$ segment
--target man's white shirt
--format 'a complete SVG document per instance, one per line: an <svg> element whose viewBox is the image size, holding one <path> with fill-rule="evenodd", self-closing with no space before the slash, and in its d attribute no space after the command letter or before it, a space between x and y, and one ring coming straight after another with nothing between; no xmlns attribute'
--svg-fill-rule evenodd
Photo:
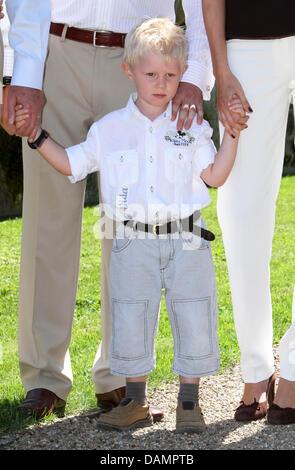
<svg viewBox="0 0 295 470"><path fill-rule="evenodd" d="M58 23L65 23L71 26L87 29L98 30L107 30L115 32L127 33L143 19L155 17L168 17L174 21L175 17L174 0L86 0L51 0L52 14L52 21ZM186 21L186 32L188 43L188 58L187 62L189 66L187 71L183 76L182 81L194 84L203 90L204 99L209 99L211 90L214 84L209 46L204 25L202 10L202 0L182 0L182 5L184 10Z"/></svg>
<svg viewBox="0 0 295 470"><path fill-rule="evenodd" d="M132 94L126 107L108 114L91 126L86 141L66 149L69 159L72 174L69 178L72 183L82 180L90 173L100 170L100 183L103 205L107 216L115 220L127 220L132 219L147 223L164 223L168 220L176 220L187 217L211 203L208 189L200 177L201 171L214 161L216 150L212 141L212 129L205 120L200 126L195 121L189 131L179 133L176 129L176 123L171 121L171 102L163 114L153 121L144 116L135 105L136 94Z"/></svg>
<svg viewBox="0 0 295 470"><path fill-rule="evenodd" d="M15 58L12 84L41 89L44 69L44 64L47 52L48 33L50 21L61 23L80 28L96 30L105 30L126 33L143 19L157 16L175 19L174 0L168 0L50 0L5 0L11 24L9 36L10 45L15 50ZM209 99L214 82L210 52L204 25L201 0L182 0L186 18L186 32L189 50L187 62L189 66L183 77L182 81L188 82L197 86L202 90L205 99Z"/></svg>
<svg viewBox="0 0 295 470"><path fill-rule="evenodd" d="M9 31L10 27L10 24L7 12L5 2L3 5L3 10L4 16L5 17L0 20L0 26L2 34L4 50L4 58L3 71L3 76L12 76L14 51L13 50L9 45L8 38Z"/></svg>
<svg viewBox="0 0 295 470"><path fill-rule="evenodd" d="M12 85L24 86L33 88L42 89L44 65L47 53L47 49L50 19L50 0L6 0L5 4L11 25L9 33L9 41L11 46L14 50L14 62L12 80Z"/></svg>

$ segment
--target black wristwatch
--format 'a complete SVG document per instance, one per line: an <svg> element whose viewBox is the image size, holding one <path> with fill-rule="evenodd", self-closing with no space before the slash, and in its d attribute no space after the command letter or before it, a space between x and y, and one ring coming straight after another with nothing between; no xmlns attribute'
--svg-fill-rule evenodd
<svg viewBox="0 0 295 470"><path fill-rule="evenodd" d="M4 76L2 80L2 82L4 86L12 84L11 83L12 77L10 76Z"/></svg>
<svg viewBox="0 0 295 470"><path fill-rule="evenodd" d="M33 142L31 142L27 141L28 144L30 148L35 149L39 148L43 143L49 136L49 134L43 129L42 128L40 136Z"/></svg>

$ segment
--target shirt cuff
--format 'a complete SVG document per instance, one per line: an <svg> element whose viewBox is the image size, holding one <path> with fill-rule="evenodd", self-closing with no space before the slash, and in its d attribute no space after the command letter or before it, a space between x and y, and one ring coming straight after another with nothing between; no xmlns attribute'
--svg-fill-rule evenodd
<svg viewBox="0 0 295 470"><path fill-rule="evenodd" d="M30 58L16 52L15 51L14 55L13 78L12 79L11 85L28 87L37 89L42 90L44 63Z"/></svg>
<svg viewBox="0 0 295 470"><path fill-rule="evenodd" d="M212 90L214 86L215 80L212 72L201 64L193 61L188 61L188 67L187 71L183 75L181 81L191 83L201 89L203 93L203 100L210 100L210 95Z"/></svg>
<svg viewBox="0 0 295 470"><path fill-rule="evenodd" d="M68 176L69 179L71 183L75 183L83 179L87 176L87 171L86 171L83 159L83 155L81 151L81 147L79 143L78 145L73 146L65 149L67 153L69 160L71 171L71 176Z"/></svg>

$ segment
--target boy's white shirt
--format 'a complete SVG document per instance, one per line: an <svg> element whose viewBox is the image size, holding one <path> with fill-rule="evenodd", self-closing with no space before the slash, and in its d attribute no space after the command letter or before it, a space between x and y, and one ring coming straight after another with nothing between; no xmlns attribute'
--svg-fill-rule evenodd
<svg viewBox="0 0 295 470"><path fill-rule="evenodd" d="M86 141L66 149L70 164L72 174L69 178L72 183L82 180L90 173L100 170L100 183L103 205L107 216L115 220L127 220L132 219L142 222L154 224L187 217L211 203L208 189L200 176L202 170L214 161L216 150L211 138L212 130L206 120L199 126L195 121L190 129L180 135L176 129L176 122L171 122L171 102L163 114L153 121L144 116L138 109L134 102L136 98L136 93L131 95L126 107L108 114L91 126Z"/></svg>
<svg viewBox="0 0 295 470"><path fill-rule="evenodd" d="M48 32L50 21L86 29L107 30L118 32L127 32L144 18L160 16L175 19L174 0L138 0L134 1L126 0L73 0L5 0L11 24L9 35L10 46L15 50L15 59L12 84L41 89L42 85L45 57L47 53ZM186 18L186 32L189 50L187 62L189 66L182 79L199 87L203 92L204 99L209 99L214 82L210 52L204 25L201 0L182 0Z"/></svg>

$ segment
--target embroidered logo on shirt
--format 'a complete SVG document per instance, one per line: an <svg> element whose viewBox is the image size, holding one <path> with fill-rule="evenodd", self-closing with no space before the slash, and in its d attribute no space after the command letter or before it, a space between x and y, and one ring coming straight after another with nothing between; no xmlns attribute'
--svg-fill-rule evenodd
<svg viewBox="0 0 295 470"><path fill-rule="evenodd" d="M165 138L165 140L173 143L173 145L178 146L187 146L193 142L195 141L195 137L191 134L189 132L185 132L179 131L173 132L171 131L166 134L164 138Z"/></svg>
<svg viewBox="0 0 295 470"><path fill-rule="evenodd" d="M127 209L128 205L128 188L127 186L123 186L121 189L121 193L116 196L116 207L120 208L121 209Z"/></svg>

